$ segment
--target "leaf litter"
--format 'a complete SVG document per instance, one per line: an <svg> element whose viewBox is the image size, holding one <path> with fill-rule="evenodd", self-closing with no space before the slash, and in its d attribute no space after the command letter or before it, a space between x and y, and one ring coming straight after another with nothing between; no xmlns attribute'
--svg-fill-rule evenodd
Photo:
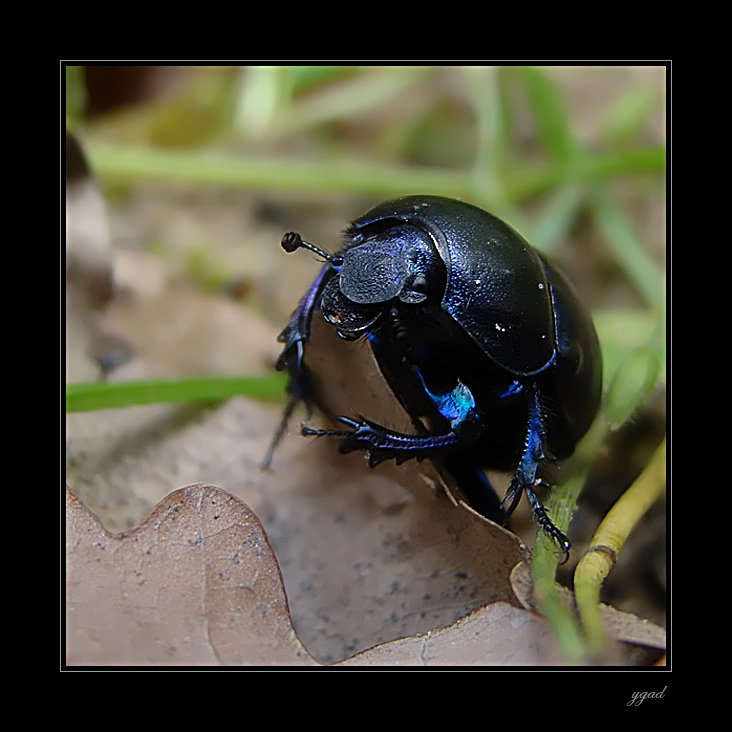
<svg viewBox="0 0 732 732"><path fill-rule="evenodd" d="M366 468L361 455L338 455L332 439L309 440L299 437L298 415L276 454L272 472L261 471L260 464L279 419L280 407L238 398L214 407L163 405L67 416L67 663L83 665L236 665L281 666L332 664L367 665L537 665L561 662L544 620L520 604L512 588L511 571L527 559L527 550L516 536L454 505L441 488L443 480L428 461ZM275 329L252 311L217 296L176 288L163 280L133 297L116 297L103 312L67 318L67 378L88 379L94 362L84 357L100 330L128 343L131 358L107 377L113 379L179 376L189 373L251 373L271 367L277 352ZM356 379L363 403L343 402L397 428L402 415L377 413L383 402L368 371ZM322 371L331 361L319 347L321 384L342 393L350 365L338 376ZM184 315L185 327L169 327L179 313ZM144 268L149 255L137 253L137 266ZM182 367L172 351L189 354ZM334 404L353 395L329 394Z"/></svg>

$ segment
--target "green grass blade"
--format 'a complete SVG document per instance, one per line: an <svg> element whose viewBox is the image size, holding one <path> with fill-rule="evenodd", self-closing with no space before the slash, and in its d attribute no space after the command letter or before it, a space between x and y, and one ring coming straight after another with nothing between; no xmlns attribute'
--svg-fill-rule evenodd
<svg viewBox="0 0 732 732"><path fill-rule="evenodd" d="M401 195L415 191L470 199L476 193L474 181L463 172L437 169L425 166L392 166L369 163L323 163L316 161L295 161L271 157L232 157L181 150L151 149L128 145L118 145L89 141L86 146L91 165L99 176L124 181L148 180L186 182L197 185L262 188L382 195ZM602 153L584 154L570 163L556 162L530 170L524 170L507 179L504 194L505 200L517 202L568 183L602 180L621 175L662 172L665 167L665 147L634 150L622 153Z"/></svg>
<svg viewBox="0 0 732 732"><path fill-rule="evenodd" d="M606 243L629 278L649 306L657 307L661 299L663 288L662 274L656 264L646 250L643 241L621 210L614 202L606 190L598 186L591 196L592 210L599 229L603 232Z"/></svg>
<svg viewBox="0 0 732 732"><path fill-rule="evenodd" d="M534 67L519 67L518 70L525 83L528 97L537 131L537 136L541 141L544 148L552 158L558 161L567 161L573 158L579 152L579 148L571 132L567 108L555 83L541 69Z"/></svg>
<svg viewBox="0 0 732 732"><path fill-rule="evenodd" d="M279 374L271 375L227 378L213 377L190 378L177 380L160 380L105 382L66 385L66 413L165 403L210 402L220 401L235 396L245 396L262 400L274 400L284 393L285 377Z"/></svg>

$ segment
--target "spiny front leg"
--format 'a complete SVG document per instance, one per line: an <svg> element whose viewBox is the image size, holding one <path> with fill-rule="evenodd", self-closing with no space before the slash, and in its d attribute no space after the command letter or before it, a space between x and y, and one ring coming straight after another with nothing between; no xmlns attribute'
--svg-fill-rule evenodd
<svg viewBox="0 0 732 732"><path fill-rule="evenodd" d="M280 371L286 369L288 373L288 382L285 390L290 395L279 424L261 465L262 469L269 471L274 453L286 430L292 414L300 402L304 402L308 418L312 412L313 399L310 372L304 361L305 347L309 339L311 322L314 311L318 308L323 290L335 270L331 260L324 265L292 314L290 322L278 336L278 341L285 344L276 364L276 370ZM283 240L283 246L289 251L295 250L284 245L291 235L287 235Z"/></svg>
<svg viewBox="0 0 732 732"><path fill-rule="evenodd" d="M364 450L368 455L368 463L371 468L385 460L394 459L397 465L414 458L420 460L450 449L461 444L460 438L455 432L434 436L413 436L394 431L363 418L356 420L341 416L339 421L349 426L350 430L318 430L303 426L301 433L305 436L335 435L344 437L337 446L340 453L347 453L358 450Z"/></svg>
<svg viewBox="0 0 732 732"><path fill-rule="evenodd" d="M285 344L276 364L276 370L280 371L286 368L289 373L288 392L302 399L307 399L311 396L309 380L307 376L307 369L303 362L304 349L310 335L310 327L313 313L319 305L321 295L324 288L335 270L328 262L320 271L293 313L290 322L278 336L278 341Z"/></svg>
<svg viewBox="0 0 732 732"><path fill-rule="evenodd" d="M312 436L334 435L343 437L338 446L339 452L346 453L361 449L368 454L368 463L372 467L385 460L394 459L398 465L409 459L422 459L439 455L469 444L475 440L480 433L481 422L472 394L466 386L459 381L453 390L439 394L427 392L442 416L449 420L451 431L437 435L409 435L395 431L364 418L356 420L341 415L338 420L350 428L346 430L315 430L303 425L302 434Z"/></svg>
<svg viewBox="0 0 732 732"><path fill-rule="evenodd" d="M564 555L562 563L567 560L571 546L566 536L552 522L534 490L541 482L537 477L537 471L540 464L554 459L545 445L545 431L543 425L537 385L533 384L527 389L528 401L528 421L525 445L519 464L506 493L501 505L505 512L506 516L510 516L517 506L522 494L525 493L532 509L534 518L542 529L558 543Z"/></svg>

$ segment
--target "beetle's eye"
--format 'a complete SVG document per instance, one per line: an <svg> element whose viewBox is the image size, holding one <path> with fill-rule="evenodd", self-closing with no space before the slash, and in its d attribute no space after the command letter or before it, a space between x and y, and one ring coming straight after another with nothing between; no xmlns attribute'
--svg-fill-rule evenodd
<svg viewBox="0 0 732 732"><path fill-rule="evenodd" d="M429 284L427 278L423 275L416 275L410 285L406 286L399 295L399 299L406 304L418 305L424 303L429 293Z"/></svg>
<svg viewBox="0 0 732 732"><path fill-rule="evenodd" d="M417 276L412 284L411 289L415 292L421 294L427 294L429 289L428 284L426 277L422 276Z"/></svg>

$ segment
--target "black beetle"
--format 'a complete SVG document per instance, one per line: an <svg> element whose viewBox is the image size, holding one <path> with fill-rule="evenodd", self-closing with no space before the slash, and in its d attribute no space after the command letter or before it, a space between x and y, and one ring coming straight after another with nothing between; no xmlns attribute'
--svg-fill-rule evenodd
<svg viewBox="0 0 732 732"><path fill-rule="evenodd" d="M269 461L297 402L317 403L304 360L312 319L316 311L346 339L367 338L387 383L414 420L416 434L402 434L365 418L339 417L346 429L320 431L303 426L304 435L338 435L340 453L363 449L371 466L385 460L438 459L456 481L469 505L481 515L504 524L525 492L538 524L557 541L566 555L570 547L567 538L550 520L536 493L540 466L568 457L593 421L601 398L601 359L596 333L591 319L565 277L506 223L471 204L435 196L408 196L377 205L350 225L339 253L331 256L293 232L283 236L282 247L290 253L303 246L327 260L278 338L285 345L275 367L289 370L288 392L292 395L265 463ZM483 468L514 471L505 498L500 502L484 474Z"/></svg>

